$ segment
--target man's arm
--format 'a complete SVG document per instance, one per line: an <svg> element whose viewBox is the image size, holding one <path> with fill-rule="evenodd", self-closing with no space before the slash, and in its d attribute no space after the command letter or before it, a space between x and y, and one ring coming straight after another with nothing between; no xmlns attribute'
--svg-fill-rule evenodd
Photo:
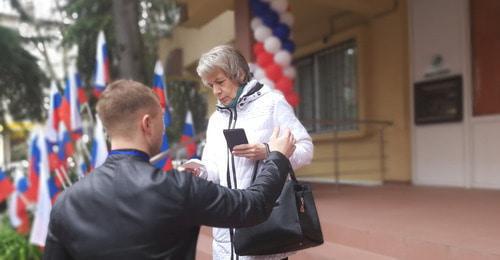
<svg viewBox="0 0 500 260"><path fill-rule="evenodd" d="M282 154L278 152L272 152L266 161L265 160L260 172L252 185L244 190L233 190L212 183L196 177L188 176L186 186L189 190L188 193L191 217L196 224L220 227L240 227L251 226L262 222L266 220L270 214L276 200L280 194L285 181L288 174L290 165L288 159Z"/></svg>

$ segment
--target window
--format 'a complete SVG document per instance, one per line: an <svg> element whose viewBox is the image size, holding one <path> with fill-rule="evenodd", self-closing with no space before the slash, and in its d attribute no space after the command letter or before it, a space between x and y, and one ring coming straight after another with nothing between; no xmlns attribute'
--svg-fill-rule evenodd
<svg viewBox="0 0 500 260"><path fill-rule="evenodd" d="M301 98L301 101L297 109L299 119L304 122L309 132L321 132L330 130L345 131L351 131L358 130L357 123L345 123L351 120L358 120L357 79L357 47L355 39L352 39L336 45L331 48L318 52L297 61L295 64L297 71L297 78L295 82L295 87ZM336 121L340 123L336 126L319 122L319 121Z"/></svg>

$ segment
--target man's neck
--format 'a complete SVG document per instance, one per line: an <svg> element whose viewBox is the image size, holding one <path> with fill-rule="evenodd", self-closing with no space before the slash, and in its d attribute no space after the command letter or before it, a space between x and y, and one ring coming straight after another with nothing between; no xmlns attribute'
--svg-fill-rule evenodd
<svg viewBox="0 0 500 260"><path fill-rule="evenodd" d="M125 149L133 149L137 150L142 151L151 156L151 152L149 150L144 144L146 142L140 142L128 140L126 140L119 138L115 138L111 140L111 148L112 150Z"/></svg>

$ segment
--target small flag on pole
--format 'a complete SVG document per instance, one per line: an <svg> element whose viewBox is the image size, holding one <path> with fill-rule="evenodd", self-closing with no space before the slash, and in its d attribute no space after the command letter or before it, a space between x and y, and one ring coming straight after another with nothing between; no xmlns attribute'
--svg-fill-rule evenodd
<svg viewBox="0 0 500 260"><path fill-rule="evenodd" d="M109 65L109 60L106 41L105 40L105 36L103 31L100 31L98 35L97 45L96 50L96 62L94 78L94 89L93 94L98 98L103 91L110 80Z"/></svg>
<svg viewBox="0 0 500 260"><path fill-rule="evenodd" d="M185 144L186 149L187 157L190 158L196 155L196 144L193 139L195 133L193 125L193 121L191 111L188 110L186 116L185 122L182 135L181 138L181 143Z"/></svg>

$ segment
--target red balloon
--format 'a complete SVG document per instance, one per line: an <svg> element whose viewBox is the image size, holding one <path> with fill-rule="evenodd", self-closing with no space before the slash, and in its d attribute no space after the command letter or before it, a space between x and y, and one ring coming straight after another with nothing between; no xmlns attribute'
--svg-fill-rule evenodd
<svg viewBox="0 0 500 260"><path fill-rule="evenodd" d="M276 88L283 92L285 96L288 94L293 92L293 81L288 78L283 76L283 77L280 78L276 84Z"/></svg>
<svg viewBox="0 0 500 260"><path fill-rule="evenodd" d="M268 78L275 82L276 82L283 76L282 72L282 68L278 64L274 63L265 68L266 74Z"/></svg>
<svg viewBox="0 0 500 260"><path fill-rule="evenodd" d="M288 102L292 107L296 107L300 102L300 98L296 92L293 92L286 96L285 97Z"/></svg>
<svg viewBox="0 0 500 260"><path fill-rule="evenodd" d="M273 55L267 52L264 51L259 54L258 53L257 60L257 65L258 63L261 68L264 68L271 64L273 61Z"/></svg>
<svg viewBox="0 0 500 260"><path fill-rule="evenodd" d="M260 54L260 53L265 52L264 45L262 42L258 42L253 45L253 51L256 57Z"/></svg>

